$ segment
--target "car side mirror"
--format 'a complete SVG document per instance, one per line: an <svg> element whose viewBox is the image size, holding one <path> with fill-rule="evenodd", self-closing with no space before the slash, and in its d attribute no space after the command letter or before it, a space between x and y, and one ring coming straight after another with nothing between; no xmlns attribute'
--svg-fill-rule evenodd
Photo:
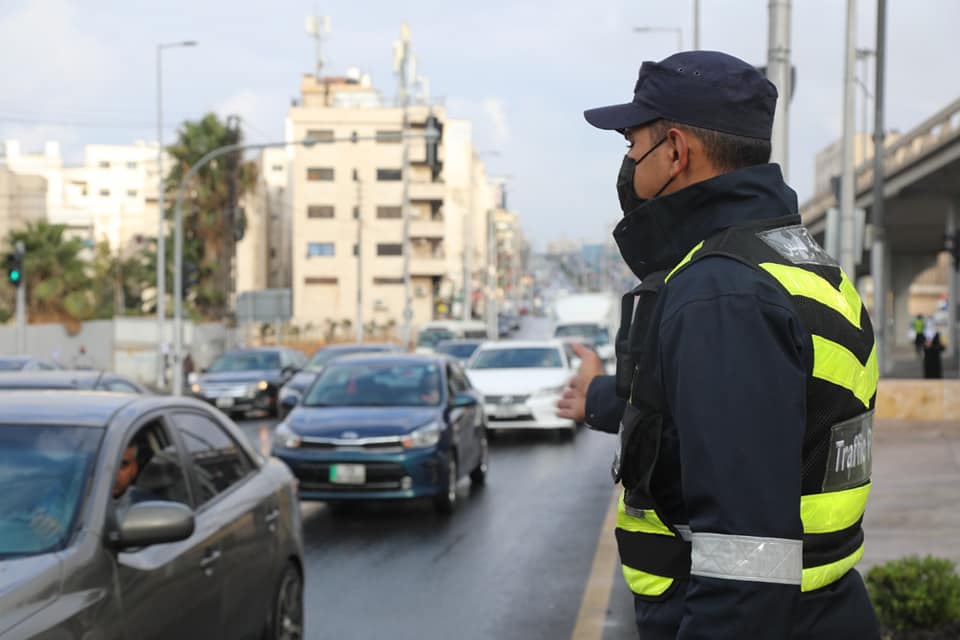
<svg viewBox="0 0 960 640"><path fill-rule="evenodd" d="M149 501L131 505L124 515L122 520L114 537L114 542L118 548L123 549L180 541L190 537L195 530L195 521L193 511L184 504L170 501Z"/></svg>
<svg viewBox="0 0 960 640"><path fill-rule="evenodd" d="M477 399L472 395L464 393L460 393L454 397L451 403L451 407L458 408L465 408L475 406L478 404Z"/></svg>
<svg viewBox="0 0 960 640"><path fill-rule="evenodd" d="M293 409L300 404L301 400L302 399L300 395L291 393L291 394L286 395L281 399L280 403L282 407L288 410L292 410Z"/></svg>

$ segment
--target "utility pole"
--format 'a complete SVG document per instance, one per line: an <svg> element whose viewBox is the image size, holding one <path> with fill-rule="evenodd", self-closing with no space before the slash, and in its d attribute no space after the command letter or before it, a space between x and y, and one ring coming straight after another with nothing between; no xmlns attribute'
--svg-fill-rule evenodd
<svg viewBox="0 0 960 640"><path fill-rule="evenodd" d="M18 353L22 355L26 354L27 349L26 344L26 333L27 329L26 314L26 290L27 286L26 269L22 266L25 262L25 246L23 241L17 241L15 247L15 251L19 258L19 263L21 266L20 281L16 293L16 317L17 333Z"/></svg>
<svg viewBox="0 0 960 640"><path fill-rule="evenodd" d="M410 166L409 141L407 137L409 124L409 97L408 84L410 76L414 75L411 69L412 65L409 27L405 21L401 27L401 39L394 42L394 68L398 81L398 95L402 112L402 134L403 138L402 155L402 244L403 266L404 300L402 335L402 340L407 349L412 345L412 289L410 265Z"/></svg>
<svg viewBox="0 0 960 640"><path fill-rule="evenodd" d="M888 344L887 298L886 294L889 284L886 257L886 234L884 212L884 155L885 149L884 116L886 37L886 0L878 0L877 9L875 78L874 103L873 162L873 194L872 215L873 243L871 251L871 271L873 279L873 317L877 348L878 362L881 373L889 373L892 363L888 356ZM950 339L954 339L955 329L951 327Z"/></svg>
<svg viewBox="0 0 960 640"><path fill-rule="evenodd" d="M693 41L692 46L693 50L700 50L700 0L693 0Z"/></svg>
<svg viewBox="0 0 960 640"><path fill-rule="evenodd" d="M356 236L357 278L356 323L356 342L361 344L364 340L363 313L363 230L362 195L362 185L358 169L354 169L354 177L356 184L356 197L357 225Z"/></svg>
<svg viewBox="0 0 960 640"><path fill-rule="evenodd" d="M468 200L464 225L464 248L463 271L463 287L462 320L467 321L472 320L472 280L473 234L475 187L475 172L476 166L475 161L476 153L471 148L469 167L469 179Z"/></svg>
<svg viewBox="0 0 960 640"><path fill-rule="evenodd" d="M498 324L497 285L497 268L498 256L495 221L495 209L488 209L487 214L487 292L487 301L486 305L487 317L488 337L495 340L499 337Z"/></svg>
<svg viewBox="0 0 960 640"><path fill-rule="evenodd" d="M792 93L792 72L790 59L791 13L791 0L770 0L769 8L767 77L777 87L779 96L776 104L771 143L772 147L771 161L780 165L784 178L788 177L788 167L789 105Z"/></svg>
<svg viewBox="0 0 960 640"><path fill-rule="evenodd" d="M856 265L858 256L854 256L855 230L854 201L855 192L854 169L855 96L856 86L855 66L856 60L856 0L847 0L846 36L844 70L844 89L841 190L839 203L841 232L839 237L840 257L840 266L852 281L856 281Z"/></svg>

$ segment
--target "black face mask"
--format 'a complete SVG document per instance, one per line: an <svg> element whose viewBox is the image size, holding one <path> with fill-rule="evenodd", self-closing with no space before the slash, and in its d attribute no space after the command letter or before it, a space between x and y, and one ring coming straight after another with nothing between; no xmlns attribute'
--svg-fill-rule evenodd
<svg viewBox="0 0 960 640"><path fill-rule="evenodd" d="M626 215L649 200L637 195L634 188L634 176L638 165L667 139L665 135L636 161L625 154L617 179L617 191L622 211ZM672 180L671 177L653 197L659 196Z"/></svg>

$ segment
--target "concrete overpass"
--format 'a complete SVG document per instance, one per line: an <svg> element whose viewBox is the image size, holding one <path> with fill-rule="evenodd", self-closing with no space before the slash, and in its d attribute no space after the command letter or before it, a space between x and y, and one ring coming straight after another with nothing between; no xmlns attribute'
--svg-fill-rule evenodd
<svg viewBox="0 0 960 640"><path fill-rule="evenodd" d="M944 250L945 235L958 228L960 220L960 98L885 147L884 166L884 211L887 253L886 261L888 277L881 279L890 286L883 294L887 304L889 322L882 334L887 337L886 354L893 346L906 344L910 317L908 311L909 289L917 275L935 264L938 254ZM870 275L870 249L872 240L873 172L871 157L857 168L855 206L867 210L867 227L864 253L857 269L857 276ZM801 206L801 216L812 232L823 242L828 208L837 206L834 194L829 191L816 194ZM954 349L957 344L957 279L955 271L951 269L948 282L950 330L949 340ZM885 373L891 371L892 358L882 358Z"/></svg>

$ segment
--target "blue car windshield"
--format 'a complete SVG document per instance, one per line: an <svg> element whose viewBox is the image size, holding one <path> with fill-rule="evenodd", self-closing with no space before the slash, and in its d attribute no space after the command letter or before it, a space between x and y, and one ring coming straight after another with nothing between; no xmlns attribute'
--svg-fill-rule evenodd
<svg viewBox="0 0 960 640"><path fill-rule="evenodd" d="M334 348L322 349L316 352L308 362L304 369L311 372L318 372L323 370L328 362L335 358L358 353L369 353L373 352L386 351L386 348L378 347L358 347L354 348Z"/></svg>
<svg viewBox="0 0 960 640"><path fill-rule="evenodd" d="M561 355L559 350L555 348L512 348L510 349L491 349L482 351L476 354L469 366L470 369L502 369L525 368L561 368L563 364Z"/></svg>
<svg viewBox="0 0 960 640"><path fill-rule="evenodd" d="M275 352L262 352L250 351L248 352L234 352L225 354L216 360L207 371L211 373L223 373L280 369L280 355Z"/></svg>
<svg viewBox="0 0 960 640"><path fill-rule="evenodd" d="M438 365L425 363L368 363L347 361L333 363L321 373L305 399L303 406L362 407L435 406L440 403L442 376Z"/></svg>
<svg viewBox="0 0 960 640"><path fill-rule="evenodd" d="M90 478L103 430L95 428L52 426L20 426L0 425L0 502L0 559L45 553L63 548L71 531Z"/></svg>
<svg viewBox="0 0 960 640"><path fill-rule="evenodd" d="M447 344L441 343L435 349L436 352L446 354L459 359L464 360L468 358L475 352L480 343L451 343Z"/></svg>

